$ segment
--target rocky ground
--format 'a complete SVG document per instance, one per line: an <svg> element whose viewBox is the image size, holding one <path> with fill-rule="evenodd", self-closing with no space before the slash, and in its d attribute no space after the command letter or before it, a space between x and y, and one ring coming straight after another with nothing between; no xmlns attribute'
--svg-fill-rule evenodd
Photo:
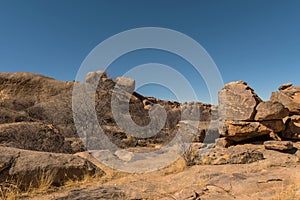
<svg viewBox="0 0 300 200"><path fill-rule="evenodd" d="M108 151L97 146L99 142L95 133L82 123L80 128L87 131L84 138L76 131L74 120L78 117L90 118L77 109L78 113L72 113L72 92L77 83L73 82L63 82L39 75L27 73L0 73L0 149L2 153L0 160L0 199L174 199L300 199L300 175L299 171L300 149L300 88L289 84L281 85L278 92L273 92L269 101L262 101L254 91L243 81L228 83L219 93L219 105L215 106L194 102L181 104L177 102L164 101L151 97L146 97L134 92L135 80L121 77L113 81L102 72L92 72L87 75L85 84L95 88L94 100L97 119L105 134L118 147L127 151L118 150ZM182 156L169 165L155 171L146 173L132 173L122 172L107 166L97 160L97 156L106 159L113 159L117 163L126 163L138 166L143 165L150 168L156 163L163 162L167 159L159 156L147 161L135 156L137 152L150 152L160 149L173 140L178 132L187 137L192 136L191 145ZM151 123L154 105L158 104L166 110L166 121L157 135L145 138L129 134L118 126L111 110L111 101L115 89L122 91L116 99L123 110L120 114L124 119L130 117L137 124L143 126ZM183 148L178 144L174 144L170 149ZM128 96L128 102L122 100L121 96ZM125 109L129 101L129 114ZM79 98L84 98L88 95L83 93Z"/></svg>

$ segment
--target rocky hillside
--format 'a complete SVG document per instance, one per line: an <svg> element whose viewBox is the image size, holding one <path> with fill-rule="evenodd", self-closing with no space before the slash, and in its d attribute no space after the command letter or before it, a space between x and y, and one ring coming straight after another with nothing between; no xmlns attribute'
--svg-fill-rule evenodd
<svg viewBox="0 0 300 200"><path fill-rule="evenodd" d="M28 73L0 73L0 123L1 129L0 144L30 150L39 150L51 152L72 153L83 151L84 147L79 139L73 122L72 103L72 93L74 82L63 82L39 75ZM112 115L111 108L111 95L117 83L107 77L105 73L99 72L88 73L86 82L88 83L100 75L101 79L95 95L95 107L99 122L107 135L119 146L123 148L161 144L166 142L173 137L173 132L181 117L180 106L179 102L164 101L151 97L146 97L134 92L130 100L129 110L133 121L140 125L147 125L150 119L148 113L153 104L160 104L167 110L167 118L165 126L157 136L145 140L132 137L121 130L116 124ZM43 140L44 145L42 149L33 145L30 146L30 137L26 145L19 142L26 136L25 132L33 132L37 134L38 140ZM215 109L212 105L198 103L200 110L201 121L208 121L211 117L211 108ZM118 85L126 84L125 78L117 78ZM53 149L53 140L55 139L60 147ZM18 139L12 137L12 132L18 132ZM123 85L124 87L133 87L129 85ZM4 131L9 128L9 131Z"/></svg>
<svg viewBox="0 0 300 200"><path fill-rule="evenodd" d="M300 199L300 181L294 181L291 177L299 178L300 146L300 87L286 84L279 87L279 91L272 93L270 101L262 101L252 88L242 81L227 83L219 93L219 105L215 106L196 102L182 103L160 100L153 97L146 97L134 92L135 81L129 78L122 77L112 80L105 73L100 71L87 73L85 83L64 82L36 74L26 73L0 73L0 147L2 154L0 158L0 199L10 199L13 193L21 194L15 198L59 199L208 199ZM133 156L130 152L152 151L158 149L171 141L179 129L185 135L193 134L192 144L179 160L162 170L148 174L130 174L124 173L119 177L113 172L93 157L93 152L108 159L124 160L129 163L142 162ZM100 80L95 89L95 108L98 122L110 140L120 147L128 150L127 154L119 151L109 152L97 146L97 137L90 133L88 141L80 138L74 124L73 116L81 113L72 113L72 94L75 84L93 85L96 80ZM129 96L129 115L122 112L118 114L123 118L130 117L137 124L143 126L149 124L151 107L158 104L166 110L167 117L162 129L154 137L142 138L129 134L118 126L113 116L111 103L114 91L119 89L125 92L120 95L133 94ZM32 188L41 188L41 182L48 183L46 193L23 196L23 192ZM81 189L75 190L66 187L70 181ZM199 109L199 115L193 115L195 107ZM291 192L287 195L282 191L282 187ZM82 184L84 180L89 180L89 185ZM93 151L87 152L86 145ZM182 116L191 116L187 119L182 119ZM48 188L56 188L54 193ZM150 166L152 163L142 163Z"/></svg>

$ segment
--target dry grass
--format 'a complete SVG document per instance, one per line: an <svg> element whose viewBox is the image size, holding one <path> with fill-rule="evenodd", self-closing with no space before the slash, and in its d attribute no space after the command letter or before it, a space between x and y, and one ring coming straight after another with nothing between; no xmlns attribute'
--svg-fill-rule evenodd
<svg viewBox="0 0 300 200"><path fill-rule="evenodd" d="M18 198L20 194L21 193L17 184L15 183L9 182L11 181L6 181L6 182L1 184L0 187L0 200L13 200L18 199Z"/></svg>
<svg viewBox="0 0 300 200"><path fill-rule="evenodd" d="M37 177L24 187L24 184L22 183L22 179L18 179L17 181L12 179L5 182L0 185L0 200L15 200L19 199L23 197L33 197L39 195L46 194L50 192L54 192L54 191L71 189L78 188L78 186L85 186L90 183L100 180L103 181L98 175L93 176L87 175L86 174L82 180L71 180L67 181L64 185L58 188L58 187L53 186L53 182L56 172L54 171L48 171L46 172L42 171Z"/></svg>
<svg viewBox="0 0 300 200"><path fill-rule="evenodd" d="M48 192L52 185L55 172L53 171L42 171L38 176L27 185L24 184L22 179L19 179L15 180L11 178L12 179L7 179L5 182L0 185L0 200L13 200L18 199L25 196Z"/></svg>

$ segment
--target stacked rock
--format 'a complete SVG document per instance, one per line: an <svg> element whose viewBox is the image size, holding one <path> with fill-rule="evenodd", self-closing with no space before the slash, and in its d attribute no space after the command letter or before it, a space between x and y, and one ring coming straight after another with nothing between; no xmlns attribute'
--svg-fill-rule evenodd
<svg viewBox="0 0 300 200"><path fill-rule="evenodd" d="M285 129L285 125L282 119L289 115L289 111L282 103L275 101L271 101L263 102L254 91L253 89L248 86L246 82L239 81L237 82L233 82L226 84L224 88L219 93L219 113L221 120L219 126L220 135L226 137L226 139L230 141L239 142L253 138L269 135L276 140L282 140L278 135L282 135Z"/></svg>

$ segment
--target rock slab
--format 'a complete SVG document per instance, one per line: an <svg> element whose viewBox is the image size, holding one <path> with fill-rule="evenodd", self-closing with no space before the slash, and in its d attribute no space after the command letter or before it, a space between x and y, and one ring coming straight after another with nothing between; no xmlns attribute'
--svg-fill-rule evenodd
<svg viewBox="0 0 300 200"><path fill-rule="evenodd" d="M0 146L0 151L2 152L2 156L0 158L0 183L12 179L19 182L25 188L30 185L37 185L40 178L51 178L52 185L58 186L63 185L66 181L73 180L79 180L83 179L86 174L91 176L96 175L103 176L104 172L89 161L74 155L54 153L41 152L22 150L14 148Z"/></svg>
<svg viewBox="0 0 300 200"><path fill-rule="evenodd" d="M200 165L214 165L235 164L246 164L255 162L264 159L263 153L257 150L249 149L241 147L242 148L220 148L204 149L200 148L194 155L192 159L195 164Z"/></svg>
<svg viewBox="0 0 300 200"><path fill-rule="evenodd" d="M282 132L285 128L285 126L282 120L274 120L272 121L265 121L261 122L253 121L255 122L237 121L229 121L221 122L219 127L220 135L221 135L228 138L227 139L237 142L257 137L268 135L272 136L276 133Z"/></svg>
<svg viewBox="0 0 300 200"><path fill-rule="evenodd" d="M293 149L293 143L289 141L268 141L264 142L264 145L265 149L271 150L275 150L284 151Z"/></svg>

